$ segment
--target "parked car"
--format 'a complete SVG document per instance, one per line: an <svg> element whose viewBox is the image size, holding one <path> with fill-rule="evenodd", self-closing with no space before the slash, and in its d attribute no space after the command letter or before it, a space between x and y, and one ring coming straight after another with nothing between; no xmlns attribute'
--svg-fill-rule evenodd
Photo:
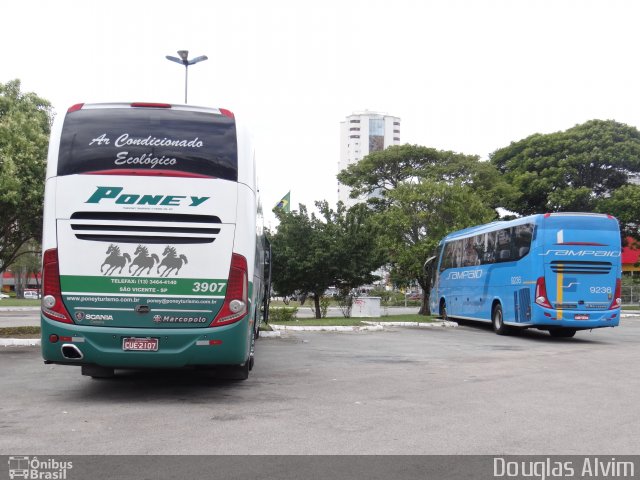
<svg viewBox="0 0 640 480"><path fill-rule="evenodd" d="M29 289L31 290L25 290L23 293L23 298L26 299L40 299L40 292L37 290Z"/></svg>
<svg viewBox="0 0 640 480"><path fill-rule="evenodd" d="M0 299L9 298L9 295L2 293L0 293Z"/></svg>

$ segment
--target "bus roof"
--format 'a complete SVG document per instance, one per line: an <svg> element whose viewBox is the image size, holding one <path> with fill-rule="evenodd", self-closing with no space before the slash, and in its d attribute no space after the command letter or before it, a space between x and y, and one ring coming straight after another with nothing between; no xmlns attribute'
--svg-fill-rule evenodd
<svg viewBox="0 0 640 480"><path fill-rule="evenodd" d="M79 103L69 107L67 113L71 113L78 110L85 109L100 109L123 108L154 108L190 111L217 114L226 116L234 119L234 113L224 108L215 108L199 106L178 104L174 104L151 102L132 102L128 103L124 102L111 102L109 103Z"/></svg>
<svg viewBox="0 0 640 480"><path fill-rule="evenodd" d="M565 217L576 218L584 217L593 218L610 219L617 223L617 219L611 215L595 213L575 212L559 212L555 213L537 214L506 221L500 220L485 224L471 227L453 232L444 237L442 243L454 239L476 236L484 233L525 224L529 223L538 224L544 219L549 218Z"/></svg>

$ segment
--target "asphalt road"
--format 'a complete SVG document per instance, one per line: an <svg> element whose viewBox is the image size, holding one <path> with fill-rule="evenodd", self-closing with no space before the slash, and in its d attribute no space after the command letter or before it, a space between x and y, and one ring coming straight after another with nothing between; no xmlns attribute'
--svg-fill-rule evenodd
<svg viewBox="0 0 640 480"><path fill-rule="evenodd" d="M640 318L624 318L620 328L578 333L574 339L552 339L545 333L534 331L513 337L499 337L483 326L433 329L395 329L378 332L348 333L295 333L279 339L259 339L256 366L247 382L220 381L202 372L178 371L148 372L121 372L112 380L94 380L80 375L79 367L44 365L37 347L0 347L0 454L208 454L603 454L616 455L640 453L640 382L637 372L640 362Z"/></svg>
<svg viewBox="0 0 640 480"><path fill-rule="evenodd" d="M40 326L40 307L5 307L0 309L0 328L8 327L31 326Z"/></svg>

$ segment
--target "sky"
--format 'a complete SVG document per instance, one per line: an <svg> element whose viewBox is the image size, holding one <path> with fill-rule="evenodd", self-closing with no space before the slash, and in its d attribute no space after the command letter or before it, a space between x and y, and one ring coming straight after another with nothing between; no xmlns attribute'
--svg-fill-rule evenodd
<svg viewBox="0 0 640 480"><path fill-rule="evenodd" d="M193 57L207 54L210 59L189 68L188 104L227 108L251 126L257 152L262 200L267 212L290 190L292 209L301 203L311 207L316 200L337 201L337 175L340 152L340 122L355 111L370 110L401 117L401 142L478 155L484 160L497 149L535 133L557 132L594 118L612 119L640 128L639 62L640 30L640 2L633 0L327 0L316 2L288 0L241 0L121 1L24 0L3 2L0 35L0 83L19 78L24 92L34 92L50 101L59 115L75 103L125 101L184 103L184 68L164 58L184 48Z"/></svg>

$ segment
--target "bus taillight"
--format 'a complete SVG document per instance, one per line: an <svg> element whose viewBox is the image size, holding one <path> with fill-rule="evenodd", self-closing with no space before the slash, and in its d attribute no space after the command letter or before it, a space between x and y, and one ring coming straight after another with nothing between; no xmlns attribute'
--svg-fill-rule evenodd
<svg viewBox="0 0 640 480"><path fill-rule="evenodd" d="M622 302L621 301L621 279L617 277L616 282L616 286L614 296L611 304L609 308L609 310L620 308Z"/></svg>
<svg viewBox="0 0 640 480"><path fill-rule="evenodd" d="M43 288L42 311L47 318L60 322L72 324L73 322L62 301L60 281L59 266L57 249L49 249L43 253Z"/></svg>
<svg viewBox="0 0 640 480"><path fill-rule="evenodd" d="M547 296L545 280L544 277L539 277L536 282L535 299L535 303L546 308L552 308Z"/></svg>
<svg viewBox="0 0 640 480"><path fill-rule="evenodd" d="M224 303L220 311L210 326L220 326L236 322L245 316L247 312L248 302L248 274L247 261L244 256L234 253L232 257L231 265Z"/></svg>
<svg viewBox="0 0 640 480"><path fill-rule="evenodd" d="M84 103L78 103L68 108L68 109L67 113L71 113L82 109L84 105Z"/></svg>

